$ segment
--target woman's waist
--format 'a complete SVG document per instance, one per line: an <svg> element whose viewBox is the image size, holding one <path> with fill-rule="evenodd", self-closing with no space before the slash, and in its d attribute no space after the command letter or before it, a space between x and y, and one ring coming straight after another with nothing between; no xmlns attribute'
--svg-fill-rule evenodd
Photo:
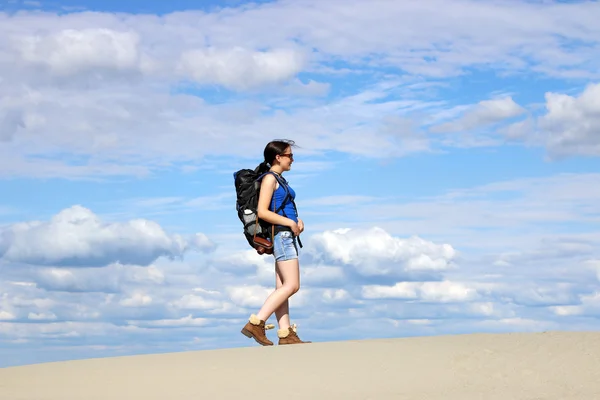
<svg viewBox="0 0 600 400"><path fill-rule="evenodd" d="M292 229L290 227L282 225L274 225L273 230L275 235L280 232L286 231L291 232L292 232Z"/></svg>

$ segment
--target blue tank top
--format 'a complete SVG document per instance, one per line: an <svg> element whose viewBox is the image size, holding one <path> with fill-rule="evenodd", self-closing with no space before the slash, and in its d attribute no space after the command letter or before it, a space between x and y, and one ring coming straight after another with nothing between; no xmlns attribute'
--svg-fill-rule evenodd
<svg viewBox="0 0 600 400"><path fill-rule="evenodd" d="M290 187L284 177L278 176L279 187L274 191L272 200L269 209L274 212L275 210L274 204L278 209L280 209L286 195L286 190L283 185L285 185L289 191L290 198L294 200L296 195L294 190ZM286 216L286 217L298 222L298 217L295 210L294 206L289 198L282 210L279 210L278 215Z"/></svg>

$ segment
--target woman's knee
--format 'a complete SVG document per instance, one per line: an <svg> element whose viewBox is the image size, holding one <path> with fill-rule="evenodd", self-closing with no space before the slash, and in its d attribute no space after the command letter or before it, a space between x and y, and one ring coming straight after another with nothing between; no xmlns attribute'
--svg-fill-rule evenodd
<svg viewBox="0 0 600 400"><path fill-rule="evenodd" d="M296 283L292 285L292 294L294 294L298 292L300 288L300 286L299 282L296 282Z"/></svg>
<svg viewBox="0 0 600 400"><path fill-rule="evenodd" d="M283 287L288 293L290 297L291 296L298 292L300 287L299 283L290 283L288 284L284 284Z"/></svg>

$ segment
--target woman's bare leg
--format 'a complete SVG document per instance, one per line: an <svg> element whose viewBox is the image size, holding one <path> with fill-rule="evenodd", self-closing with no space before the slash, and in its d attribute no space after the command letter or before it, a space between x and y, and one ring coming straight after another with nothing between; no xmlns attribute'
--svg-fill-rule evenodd
<svg viewBox="0 0 600 400"><path fill-rule="evenodd" d="M282 283L283 284L269 295L261 309L257 314L257 317L261 320L265 321L279 308L284 305L288 299L299 290L299 263L298 259L294 259L290 260L277 262L276 273L278 270Z"/></svg>
<svg viewBox="0 0 600 400"><path fill-rule="evenodd" d="M275 310L275 314L278 322L279 329L288 329L291 324L289 314L289 299L287 299ZM276 263L276 269L275 267L276 275L276 289L282 288L283 284L282 278Z"/></svg>

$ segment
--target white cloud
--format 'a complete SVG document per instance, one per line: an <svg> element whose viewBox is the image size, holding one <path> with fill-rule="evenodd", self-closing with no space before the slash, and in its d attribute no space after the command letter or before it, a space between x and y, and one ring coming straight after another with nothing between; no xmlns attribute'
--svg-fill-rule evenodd
<svg viewBox="0 0 600 400"><path fill-rule="evenodd" d="M522 70L532 65L545 68L539 72L556 75L580 72L593 74L593 65L597 65L598 57L591 46L583 43L598 43L598 29L592 17L599 7L595 3L560 4L548 4L457 1L450 11L443 0L424 2L354 1L338 2L324 2L313 0L303 0L295 2L278 2L241 8L205 15L198 13L194 19L188 14L173 16L168 22L179 23L178 38L185 44L192 40L221 47L235 45L266 47L280 46L291 39L316 51L322 61L348 60L355 69L363 65L399 67L409 72L437 76L444 76L457 73L466 66L485 66L509 71ZM189 29L192 22L201 27L203 35L190 38ZM479 21L468 25L465 20ZM563 39L557 40L555 34L560 34Z"/></svg>
<svg viewBox="0 0 600 400"><path fill-rule="evenodd" d="M254 51L238 47L228 49L218 49L212 48L206 49L188 50L182 54L179 66L179 72L202 84L218 84L231 89L244 90L266 85L285 82L301 71L306 61L304 55L296 51L288 49L276 49L268 51Z"/></svg>
<svg viewBox="0 0 600 400"><path fill-rule="evenodd" d="M542 137L548 150L548 154L553 158L562 158L568 156L600 156L600 83L596 84L589 84L582 93L577 96L550 92L546 94L546 107L547 113L538 120L543 133Z"/></svg>
<svg viewBox="0 0 600 400"><path fill-rule="evenodd" d="M535 131L534 124L534 120L531 118L527 118L525 119L505 126L498 129L497 132L503 135L507 140L511 141L522 140L529 141Z"/></svg>
<svg viewBox="0 0 600 400"><path fill-rule="evenodd" d="M122 306L127 307L138 307L147 306L152 304L153 300L151 296L143 293L135 293L129 297L123 299L118 303Z"/></svg>
<svg viewBox="0 0 600 400"><path fill-rule="evenodd" d="M209 310L221 307L222 306L222 302L218 300L208 298L205 296L189 294L186 294L178 300L173 302L171 306L184 310Z"/></svg>
<svg viewBox="0 0 600 400"><path fill-rule="evenodd" d="M140 320L135 320L127 321L128 324L136 326L149 327L189 327L187 326L195 327L204 326L211 322L209 319L203 318L195 318L190 314L185 317L178 319L167 319L146 321Z"/></svg>
<svg viewBox="0 0 600 400"><path fill-rule="evenodd" d="M121 32L103 28L90 28L88 29L65 29L46 35L27 36L14 39L14 48L19 54L23 62L48 68L52 74L60 76L71 75L83 72L111 70L117 71L140 70L143 66L139 47L140 37L136 32L130 31Z"/></svg>
<svg viewBox="0 0 600 400"><path fill-rule="evenodd" d="M10 320L15 319L15 318L14 314L4 310L0 310L0 320Z"/></svg>
<svg viewBox="0 0 600 400"><path fill-rule="evenodd" d="M294 79L289 82L286 86L284 86L281 92L289 96L322 96L326 95L330 92L331 84L323 82L318 82L313 80L309 80L306 84L301 82L299 79Z"/></svg>
<svg viewBox="0 0 600 400"><path fill-rule="evenodd" d="M526 110L519 105L509 96L501 98L482 101L466 111L462 117L455 121L444 123L433 127L430 131L437 132L459 131L472 130L484 126L497 123L523 114Z"/></svg>
<svg viewBox="0 0 600 400"><path fill-rule="evenodd" d="M23 113L19 110L7 108L8 109L2 110L0 108L0 142L6 142L12 140L17 131L22 128L25 128L25 123L23 119Z"/></svg>
<svg viewBox="0 0 600 400"><path fill-rule="evenodd" d="M458 282L442 281L444 282L401 282L397 283L393 286L373 285L363 286L362 291L363 298L370 299L396 298L401 299L419 299L423 301L444 302L461 302L475 299L478 295L477 290L462 283Z"/></svg>
<svg viewBox="0 0 600 400"><path fill-rule="evenodd" d="M235 286L227 288L227 292L230 299L233 303L242 307L249 307L254 308L262 306L266 298L270 295L274 288L269 288L258 285L245 285L243 286Z"/></svg>
<svg viewBox="0 0 600 400"><path fill-rule="evenodd" d="M404 239L393 237L382 229L375 227L366 230L352 229L342 229L320 233L311 237L309 243L311 247L309 251L310 256L316 260L337 264L350 265L358 272L363 275L370 276L380 275L399 276L412 272L430 271L434 272L447 270L452 268L456 252L450 244L437 244L415 237Z"/></svg>
<svg viewBox="0 0 600 400"><path fill-rule="evenodd" d="M554 307L550 307L550 308L556 315L561 316L569 316L580 315L584 312L581 306L552 306Z"/></svg>
<svg viewBox="0 0 600 400"><path fill-rule="evenodd" d="M589 294L585 294L581 295L581 300L584 307L587 307L595 309L597 313L598 312L600 311L600 291L596 290Z"/></svg>
<svg viewBox="0 0 600 400"><path fill-rule="evenodd" d="M425 238L448 241L457 249L469 249L476 252L480 249L508 254L514 250L526 249L529 253L545 241L549 241L549 247L537 250L532 256L537 257L548 251L557 256L558 249L567 250L567 244L571 242L571 248L590 249L597 245L600 238L597 231L600 209L600 174L590 173L561 173L547 176L501 180L473 187L451 188L442 194L411 199L407 201L403 196L376 205L362 204L335 209L335 219L355 222L351 225L357 229L372 226L373 222L394 236L415 235ZM315 220L310 229L321 230L330 229L331 223ZM574 233L571 224L580 224L588 229L589 235Z"/></svg>
<svg viewBox="0 0 600 400"><path fill-rule="evenodd" d="M19 308L24 307L34 307L38 309L47 310L55 306L56 305L56 301L50 298L37 297L23 296L10 296L9 300L12 305ZM8 293L5 293L5 301L8 296Z"/></svg>
<svg viewBox="0 0 600 400"><path fill-rule="evenodd" d="M550 307L558 305L568 305L578 303L577 295L578 285L567 283L562 283L530 283L518 285L519 290L517 291L507 283L503 291L498 290L498 294L506 299L510 299L515 304L529 306L546 306ZM521 266L530 264L521 262Z"/></svg>
<svg viewBox="0 0 600 400"><path fill-rule="evenodd" d="M179 162L178 168L196 168L204 155L244 156L261 148L259 144L230 152L233 143L257 143L286 131L291 136L302 136L303 146L315 154L330 150L385 159L431 150L438 139L420 133L413 115L450 107L434 92L422 92L441 82L423 82L423 78L452 76L472 67L513 73L538 67L537 73L552 75L595 74L600 59L592 49L598 42L598 25L590 17L598 9L596 4L541 5L528 3L513 5L491 2L457 1L449 17L441 0L423 3L349 1L345 3L305 0L296 3L278 2L207 12L179 12L159 17L106 13L68 13L59 16L50 12L0 14L0 120L0 139L11 143L0 150L0 175L87 177L101 175L144 175ZM553 131L550 146L567 149L570 154L595 154L591 124ZM483 102L464 122L469 127L518 114L520 107L509 97ZM233 105L213 104L186 93L188 78L211 89L223 86L235 90L249 90L258 97L246 94ZM336 92L335 81L327 82L340 69L375 77L366 87L361 80L355 93ZM490 138L462 137L441 142L446 146L502 144ZM323 106L321 101L298 98L298 90L322 96L331 87L335 97ZM407 72L398 81L379 75L381 66ZM311 77L301 83L299 73L316 73ZM478 24L461 23L472 17ZM78 156L78 163L68 162Z"/></svg>
<svg viewBox="0 0 600 400"><path fill-rule="evenodd" d="M492 316L497 315L496 308L493 302L486 302L484 303L475 303L471 304L470 309L474 312L481 315L488 316Z"/></svg>
<svg viewBox="0 0 600 400"><path fill-rule="evenodd" d="M191 245L195 248L205 252L212 252L215 248L215 244L206 234L202 233L196 233L190 241Z"/></svg>
<svg viewBox="0 0 600 400"><path fill-rule="evenodd" d="M230 191L230 192L223 193L215 195L203 196L193 198L184 202L184 206L187 207L205 210L210 210L225 209L225 202L235 198L235 193Z"/></svg>
<svg viewBox="0 0 600 400"><path fill-rule="evenodd" d="M304 336L333 337L337 332L352 331L355 338L383 334L381 321L389 321L384 334L464 332L469 329L496 330L540 327L552 324L573 324L572 319L596 315L599 308L593 293L596 286L561 283L560 277L545 270L529 267L536 261L531 258L513 259L515 266L496 270L490 276L488 266L469 257L461 261L461 269L449 268L439 270L442 280L402 281L389 275L356 276L352 274L365 257L371 257L371 267L384 272L391 263L406 268L409 260L418 260L423 253L433 260L438 258L451 263L455 256L454 250L430 242L397 238L378 228L363 231L346 229L323 232L306 239L306 251L317 251L321 258L308 257L304 252L301 260L302 288L291 300L291 319L303 327ZM126 346L160 346L167 334L170 342L163 349L171 351L187 348L196 336L203 338L202 346L210 347L214 338L245 342L238 332L251 311L255 313L275 286L273 263L269 257L249 257L250 252L243 250L224 259L217 252L199 264L166 259L147 267L113 264L103 268L11 268L2 267L8 274L0 286L0 312L6 322L0 325L0 342L28 341L29 345L56 349L55 341L59 339L74 347L61 350L67 355L80 350L82 344L105 347L108 354L119 354L112 346L116 343ZM595 257L580 268L571 266L571 280L584 269L595 278ZM100 284L93 286L92 281L110 281L109 276L115 276L110 293L84 291L102 288ZM54 286L40 278L42 272L56 275ZM315 240L328 246L311 249ZM73 294L72 287L79 287L82 291ZM313 328L327 333L315 334Z"/></svg>
<svg viewBox="0 0 600 400"><path fill-rule="evenodd" d="M343 282L346 278L343 268L336 266L316 265L314 266L303 266L301 269L301 281L311 286L326 285L335 285L340 282Z"/></svg>
<svg viewBox="0 0 600 400"><path fill-rule="evenodd" d="M63 321L59 322L16 323L10 323L0 324L0 337L4 336L10 338L33 339L43 339L47 340L58 339L78 339L84 337L90 338L93 337L99 339L108 337L115 334L131 332L132 333L143 332L143 328L133 327L121 327L105 322L82 322Z"/></svg>
<svg viewBox="0 0 600 400"><path fill-rule="evenodd" d="M586 267L596 271L598 281L600 282L600 259L596 259L592 260L587 260L584 264Z"/></svg>
<svg viewBox="0 0 600 400"><path fill-rule="evenodd" d="M10 128L4 140L11 139L10 145L0 148L0 155L8 161L0 166L0 175L68 176L79 177L103 175L147 175L155 168L169 168L175 163L190 167L200 165L203 157L240 157L247 160L250 154L260 154L267 139L280 136L283 131L289 137L302 137L301 144L311 155L333 150L372 157L386 157L427 150L421 138L412 137L407 127L391 127L389 123L380 123L392 113L406 114L415 108L428 106L421 100L372 102L375 98L386 98L389 88L375 87L357 95L339 99L325 106L318 104L300 104L278 112L263 114L264 107L275 112L279 105L263 105L256 101L235 100L229 103L212 105L191 94L165 94L160 87L117 85L107 84L93 91L60 90L50 87L34 87L27 84L10 89L5 99L0 98L16 117L10 117L6 123ZM57 148L64 154L82 158L84 162L71 163L57 160L54 154ZM210 199L191 201L187 206L192 207ZM47 159L39 154L51 155Z"/></svg>
<svg viewBox="0 0 600 400"><path fill-rule="evenodd" d="M51 312L49 313L34 313L30 312L28 315L28 319L33 320L39 321L40 320L54 320L57 318L55 314Z"/></svg>
<svg viewBox="0 0 600 400"><path fill-rule="evenodd" d="M241 273L257 272L259 275L265 271L272 271L274 267L274 263L265 257L258 255L256 251L246 247L246 251L232 252L228 251L222 255L220 255L216 261L218 262L218 268L222 271Z"/></svg>
<svg viewBox="0 0 600 400"><path fill-rule="evenodd" d="M600 316L600 292L596 291L588 294L582 294L579 296L580 304L563 306L554 306L549 308L559 317L584 316L596 317Z"/></svg>
<svg viewBox="0 0 600 400"><path fill-rule="evenodd" d="M111 273L99 274L93 269L89 270L71 270L64 268L44 268L32 277L36 280L38 286L47 290L52 291L83 292L114 292L119 290L120 286L120 271L113 268L108 268Z"/></svg>
<svg viewBox="0 0 600 400"><path fill-rule="evenodd" d="M409 319L411 320L406 320L407 323L414 325L429 325L433 322L429 320L417 319Z"/></svg>
<svg viewBox="0 0 600 400"><path fill-rule="evenodd" d="M494 319L478 321L475 325L475 329L483 328L498 332L514 331L515 332L540 331L557 330L559 325L551 321L516 317L514 318L510 318Z"/></svg>
<svg viewBox="0 0 600 400"><path fill-rule="evenodd" d="M308 199L303 200L302 204L303 208L306 207L314 207L320 209L323 207L327 208L332 207L346 206L353 205L359 203L367 203L371 204L380 198L374 196L360 195L332 195L330 196Z"/></svg>
<svg viewBox="0 0 600 400"><path fill-rule="evenodd" d="M128 270L132 270L132 280L138 282L142 283L146 283L163 284L165 281L165 273L154 265L150 265L150 266L142 268L136 267L134 268L128 267Z"/></svg>
<svg viewBox="0 0 600 400"><path fill-rule="evenodd" d="M327 303L336 303L347 304L348 301L352 299L352 297L349 292L343 289L328 289L323 291L322 296L323 301Z"/></svg>
<svg viewBox="0 0 600 400"><path fill-rule="evenodd" d="M103 222L89 209L79 206L73 206L63 210L46 222L40 221L17 223L2 229L0 239L0 252L2 260L42 265L87 266L104 266L116 262L126 264L147 265L160 257L181 257L186 251L198 249L208 251L212 249L207 238L201 234L189 240L177 234L169 235L155 222L141 219L132 220L125 223L115 222Z"/></svg>
<svg viewBox="0 0 600 400"><path fill-rule="evenodd" d="M36 281L35 285L48 291L79 292L93 292L116 293L131 285L158 286L164 284L166 279L164 271L154 265L145 266L127 265L115 263L99 269L95 267L55 268L35 267L27 277Z"/></svg>

